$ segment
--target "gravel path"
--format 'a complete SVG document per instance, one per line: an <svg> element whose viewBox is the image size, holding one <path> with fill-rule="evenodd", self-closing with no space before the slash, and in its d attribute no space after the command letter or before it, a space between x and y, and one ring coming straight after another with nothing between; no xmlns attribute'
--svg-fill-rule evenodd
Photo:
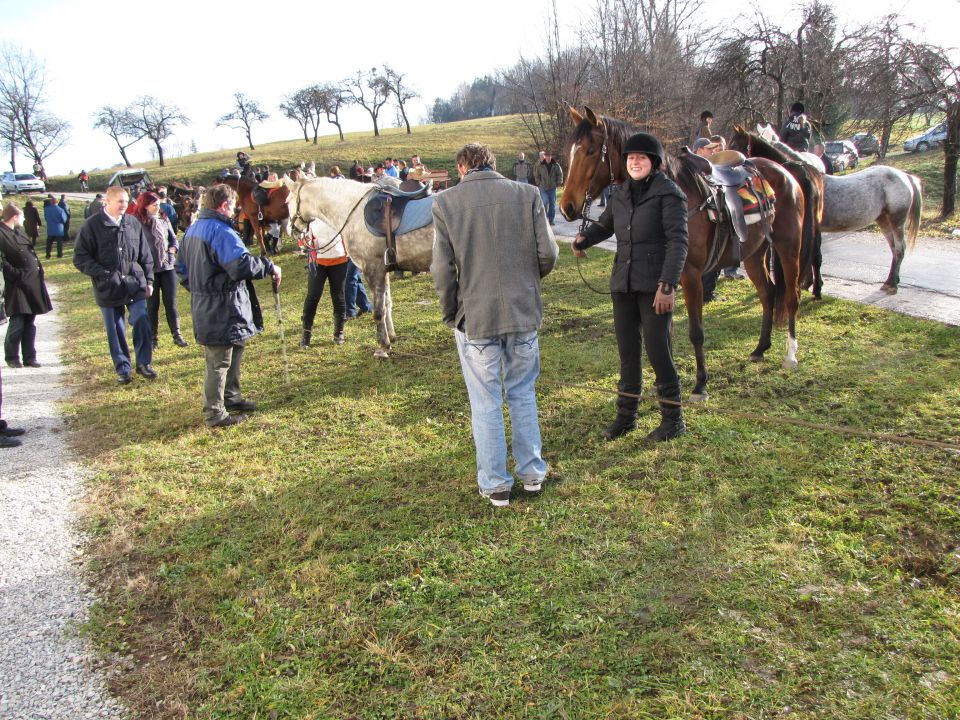
<svg viewBox="0 0 960 720"><path fill-rule="evenodd" d="M0 718L7 720L71 720L127 717L121 705L106 692L104 678L87 643L78 637L78 626L85 621L88 607L95 598L80 576L78 561L83 538L75 531L76 501L82 495L85 473L67 445L57 403L66 396L60 359L59 319L55 312L38 317L37 349L42 368L3 369L3 416L12 426L27 428L21 448L0 449L0 684ZM6 333L6 326L0 326L0 334Z"/></svg>

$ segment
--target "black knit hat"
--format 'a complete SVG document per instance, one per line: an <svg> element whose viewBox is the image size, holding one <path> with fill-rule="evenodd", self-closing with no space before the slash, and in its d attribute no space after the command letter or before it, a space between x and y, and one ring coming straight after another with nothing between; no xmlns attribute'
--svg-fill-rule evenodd
<svg viewBox="0 0 960 720"><path fill-rule="evenodd" d="M791 113L796 114L801 114L805 113L805 108L802 102L795 102L791 107Z"/></svg>

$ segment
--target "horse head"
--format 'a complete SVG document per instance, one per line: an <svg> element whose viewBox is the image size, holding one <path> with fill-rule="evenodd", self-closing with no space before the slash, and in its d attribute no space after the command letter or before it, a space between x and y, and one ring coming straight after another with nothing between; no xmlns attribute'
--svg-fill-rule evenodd
<svg viewBox="0 0 960 720"><path fill-rule="evenodd" d="M768 123L758 123L756 126L756 132L758 136L767 141L772 143L781 141L775 129Z"/></svg>
<svg viewBox="0 0 960 720"><path fill-rule="evenodd" d="M610 146L607 124L602 116L598 117L589 107L585 107L585 114L581 115L577 110L571 107L570 111L574 126L571 138L570 161L564 191L560 201L560 210L566 219L573 220L582 217L585 203L588 197L594 199L614 180L614 164L620 165L619 145L615 148Z"/></svg>

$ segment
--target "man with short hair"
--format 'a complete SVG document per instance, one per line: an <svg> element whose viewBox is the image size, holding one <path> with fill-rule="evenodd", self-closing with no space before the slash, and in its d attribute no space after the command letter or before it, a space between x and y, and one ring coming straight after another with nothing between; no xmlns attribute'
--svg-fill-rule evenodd
<svg viewBox="0 0 960 720"><path fill-rule="evenodd" d="M557 188L563 184L563 172L561 166L553 158L552 150L547 149L543 151L543 160L537 163L534 169L534 173L542 201L545 208L548 220L551 226L555 224L556 204L556 196Z"/></svg>
<svg viewBox="0 0 960 720"><path fill-rule="evenodd" d="M553 269L559 249L546 220L543 204L534 188L511 181L495 171L495 157L488 147L472 142L462 148L455 159L461 180L456 186L437 195L433 210L435 234L431 271L440 302L442 320L453 330L470 401L480 494L495 506L508 506L514 479L508 471L502 404L505 395L511 418L515 473L528 493L539 492L548 469L543 457L536 399L535 383L540 371L538 333L542 320L541 279Z"/></svg>
<svg viewBox="0 0 960 720"><path fill-rule="evenodd" d="M512 169L516 182L527 184L529 183L530 166L525 159L525 154L522 152L518 152L517 159L514 163Z"/></svg>
<svg viewBox="0 0 960 720"><path fill-rule="evenodd" d="M246 341L263 330L262 316L252 280L271 276L278 287L281 280L281 268L266 258L258 258L251 255L232 225L237 196L232 187L218 183L207 190L198 218L186 232L182 241L176 269L182 284L190 293L195 340L204 347L205 360L203 419L210 428L227 427L248 420L246 413L256 410L256 404L243 398L240 387L240 364Z"/></svg>
<svg viewBox="0 0 960 720"><path fill-rule="evenodd" d="M698 138L693 145L693 149L696 155L708 158L720 150L720 145L712 141L708 138Z"/></svg>
<svg viewBox="0 0 960 720"><path fill-rule="evenodd" d="M399 178L399 173L397 169L394 165L394 159L387 157L384 162L384 174L388 175L395 178Z"/></svg>
<svg viewBox="0 0 960 720"><path fill-rule="evenodd" d="M85 220L101 211L103 207L103 194L97 193L93 201L92 201L84 208L84 218Z"/></svg>
<svg viewBox="0 0 960 720"><path fill-rule="evenodd" d="M835 173L835 169L832 160L825 152L825 148L823 144L818 141L814 146L814 152L817 157L819 157L823 164L825 169L825 174L832 175Z"/></svg>
<svg viewBox="0 0 960 720"><path fill-rule="evenodd" d="M120 185L107 188L103 210L85 220L77 236L73 261L78 270L91 277L96 301L101 310L112 360L120 383L131 383L131 359L126 337L126 314L129 309L129 323L132 327L136 359L136 373L149 380L157 379L157 374L152 367L152 335L145 301L153 293L154 267L148 239L140 222L125 212L129 201L129 195Z"/></svg>

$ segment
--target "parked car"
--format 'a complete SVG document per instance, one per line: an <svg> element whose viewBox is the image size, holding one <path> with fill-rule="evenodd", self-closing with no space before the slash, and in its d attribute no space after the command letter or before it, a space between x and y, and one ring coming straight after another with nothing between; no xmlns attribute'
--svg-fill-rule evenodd
<svg viewBox="0 0 960 720"><path fill-rule="evenodd" d="M119 185L125 188L130 188L139 185L145 187L153 183L147 171L141 168L131 168L118 171L112 175L107 184L108 187L112 185Z"/></svg>
<svg viewBox="0 0 960 720"><path fill-rule="evenodd" d="M859 156L862 157L869 155L879 154L879 140L872 134L864 132L860 132L853 135L849 140L853 143L857 150Z"/></svg>
<svg viewBox="0 0 960 720"><path fill-rule="evenodd" d="M947 136L947 130L946 121L926 130L924 133L908 139L904 143L904 150L908 152L924 152L933 147L939 145L945 141Z"/></svg>
<svg viewBox="0 0 960 720"><path fill-rule="evenodd" d="M838 140L825 142L824 150L825 154L830 157L834 167L834 172L856 168L858 164L859 158L855 145L849 140Z"/></svg>
<svg viewBox="0 0 960 720"><path fill-rule="evenodd" d="M0 185L3 191L15 193L24 192L44 192L46 189L45 184L41 179L30 173L19 173L9 172L2 175L0 179Z"/></svg>

